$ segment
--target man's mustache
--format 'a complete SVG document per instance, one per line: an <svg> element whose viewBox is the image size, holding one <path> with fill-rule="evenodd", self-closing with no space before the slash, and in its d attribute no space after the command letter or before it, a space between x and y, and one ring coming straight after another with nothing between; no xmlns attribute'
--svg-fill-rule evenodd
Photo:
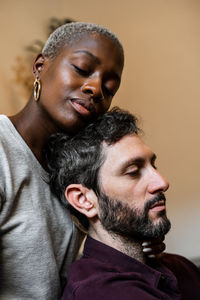
<svg viewBox="0 0 200 300"><path fill-rule="evenodd" d="M166 202L166 198L164 194L162 193L157 194L154 198L151 198L153 199L147 201L145 205L144 209L146 212L156 203L160 201L164 201L164 205Z"/></svg>

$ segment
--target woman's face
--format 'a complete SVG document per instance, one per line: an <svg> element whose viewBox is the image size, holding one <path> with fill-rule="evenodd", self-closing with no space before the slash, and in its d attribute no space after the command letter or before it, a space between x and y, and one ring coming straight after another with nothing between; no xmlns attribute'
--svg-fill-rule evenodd
<svg viewBox="0 0 200 300"><path fill-rule="evenodd" d="M96 34L83 36L84 38L70 46L65 46L58 56L53 60L39 56L34 65L36 72L40 79L41 83L41 91L40 98L37 104L39 108L40 112L44 112L43 116L51 121L52 126L57 130L61 129L68 132L72 132L78 130L88 122L109 109L113 97L119 88L121 76L123 68L123 55L121 50L118 45L109 38Z"/></svg>

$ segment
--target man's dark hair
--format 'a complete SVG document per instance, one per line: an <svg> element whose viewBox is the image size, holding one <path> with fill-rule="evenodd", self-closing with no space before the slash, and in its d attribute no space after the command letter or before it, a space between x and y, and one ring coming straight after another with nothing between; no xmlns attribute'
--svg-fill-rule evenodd
<svg viewBox="0 0 200 300"><path fill-rule="evenodd" d="M46 151L47 161L50 177L50 187L52 192L61 200L63 204L69 207L73 214L77 216L83 225L87 227L86 217L78 212L67 203L65 196L66 187L71 184L81 184L88 188L93 190L98 196L99 190L98 176L99 170L105 159L103 148L103 143L110 145L114 144L123 137L134 133L138 134L137 120L135 116L117 107L116 107L111 110L100 117L93 123L90 124L73 137L62 133L53 135L50 139Z"/></svg>

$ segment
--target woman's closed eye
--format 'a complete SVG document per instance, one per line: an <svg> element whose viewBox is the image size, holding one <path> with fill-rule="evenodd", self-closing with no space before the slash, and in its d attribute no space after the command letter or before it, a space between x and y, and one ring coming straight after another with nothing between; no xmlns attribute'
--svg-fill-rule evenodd
<svg viewBox="0 0 200 300"><path fill-rule="evenodd" d="M114 97L114 95L115 93L111 90L105 86L104 87L104 92L109 96Z"/></svg>
<svg viewBox="0 0 200 300"><path fill-rule="evenodd" d="M77 66L78 65L73 65L74 68L76 72L82 76L88 76L90 72L89 71L89 70L84 69Z"/></svg>

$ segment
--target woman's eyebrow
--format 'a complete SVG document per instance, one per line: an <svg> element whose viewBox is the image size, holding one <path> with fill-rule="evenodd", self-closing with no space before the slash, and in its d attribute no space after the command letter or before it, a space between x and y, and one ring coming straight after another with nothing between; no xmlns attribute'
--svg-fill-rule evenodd
<svg viewBox="0 0 200 300"><path fill-rule="evenodd" d="M79 49L81 50L76 50L75 53L84 53L88 55L89 56L98 63L100 63L100 60L97 58L99 57L97 57L89 51L84 49Z"/></svg>
<svg viewBox="0 0 200 300"><path fill-rule="evenodd" d="M100 64L100 59L93 54L89 51L84 49L79 49L81 50L77 50L73 53L83 53L91 57L95 62L95 63ZM116 72L112 72L111 76L112 75L120 84L121 80L121 76L119 76Z"/></svg>

